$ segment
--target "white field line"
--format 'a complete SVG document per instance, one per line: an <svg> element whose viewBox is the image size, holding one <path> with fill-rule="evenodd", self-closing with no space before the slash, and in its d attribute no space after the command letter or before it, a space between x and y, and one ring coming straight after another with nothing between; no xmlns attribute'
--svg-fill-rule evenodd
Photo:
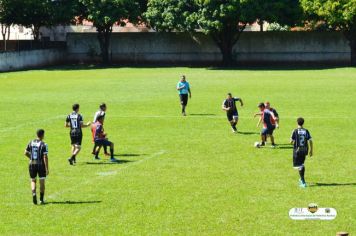
<svg viewBox="0 0 356 236"><path fill-rule="evenodd" d="M223 119L227 117L224 115L189 115L189 113L187 117L183 117L180 115L173 116L173 115L169 116L165 115L146 115L144 116L140 115L134 116L136 115L124 116L110 115L110 117L121 118L126 119L124 118L136 119L151 119L149 118L163 119L168 118L166 119L173 118L188 118L211 119ZM54 120L65 117L65 115L59 115L53 117L41 120L30 122L23 123L16 126L5 127L5 128L0 129L0 133L6 133L10 131L15 131L20 129L26 126L36 125L40 125L46 123L48 123ZM345 117L339 116L341 117L331 116L307 116L304 118L311 119L342 119L340 120L347 119L353 119L353 117ZM297 116L281 116L282 121L284 119L296 119ZM245 116L240 116L239 119L247 120L249 119L253 120L254 118ZM258 119L256 118L255 118L256 121Z"/></svg>
<svg viewBox="0 0 356 236"><path fill-rule="evenodd" d="M87 180L82 182L79 183L81 184L73 185L69 188L56 192L47 196L48 199L54 199L60 196L66 192L76 189L81 186L89 185L97 181L98 178L101 178L107 176L111 176L122 173L133 166L136 166L151 159L155 158L162 155L167 151L163 150L160 151L149 156L145 158L123 167L116 170L105 172L98 172L96 176L87 178Z"/></svg>
<svg viewBox="0 0 356 236"><path fill-rule="evenodd" d="M116 175L117 173L121 173L125 170L133 166L135 166L147 161L156 157L164 154L165 152L165 150L162 150L149 156L143 159L137 161L131 164L125 166L117 170L105 172L98 172L97 175L100 176Z"/></svg>

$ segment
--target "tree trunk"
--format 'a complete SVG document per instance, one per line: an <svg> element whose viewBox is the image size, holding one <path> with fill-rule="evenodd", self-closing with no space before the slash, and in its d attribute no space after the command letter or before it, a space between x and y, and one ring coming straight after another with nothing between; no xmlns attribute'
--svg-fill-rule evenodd
<svg viewBox="0 0 356 236"><path fill-rule="evenodd" d="M354 66L355 68L356 64L356 38L349 41L349 42L351 50L351 66Z"/></svg>
<svg viewBox="0 0 356 236"><path fill-rule="evenodd" d="M231 26L226 26L223 31L212 34L212 37L215 42L219 48L222 54L223 59L222 62L223 66L232 66L234 63L233 52L233 48L234 46L237 42L242 32L245 28L245 25L242 27L239 26L236 30L235 26L229 27Z"/></svg>
<svg viewBox="0 0 356 236"><path fill-rule="evenodd" d="M37 41L38 42L40 38L40 26L35 26L34 24L32 28L33 38L34 36L34 41Z"/></svg>
<svg viewBox="0 0 356 236"><path fill-rule="evenodd" d="M260 32L263 32L265 30L263 29L264 21L263 20L259 20L258 23L260 27Z"/></svg>
<svg viewBox="0 0 356 236"><path fill-rule="evenodd" d="M224 66L231 66L233 63L233 57L232 53L233 47L230 42L226 42L226 41L219 46L223 57L223 61L222 62Z"/></svg>
<svg viewBox="0 0 356 236"><path fill-rule="evenodd" d="M348 40L351 51L351 66L356 66L356 25L352 25L348 30L346 30L343 32L346 39Z"/></svg>
<svg viewBox="0 0 356 236"><path fill-rule="evenodd" d="M7 40L10 40L11 26L12 25L8 25L7 28Z"/></svg>
<svg viewBox="0 0 356 236"><path fill-rule="evenodd" d="M97 27L98 37L98 39L101 51L102 59L103 64L108 65L110 64L110 58L109 54L110 42L112 30L112 26L110 25L111 26Z"/></svg>
<svg viewBox="0 0 356 236"><path fill-rule="evenodd" d="M1 32L3 40L4 47L3 50L6 51L7 49L6 41L7 25L1 24Z"/></svg>

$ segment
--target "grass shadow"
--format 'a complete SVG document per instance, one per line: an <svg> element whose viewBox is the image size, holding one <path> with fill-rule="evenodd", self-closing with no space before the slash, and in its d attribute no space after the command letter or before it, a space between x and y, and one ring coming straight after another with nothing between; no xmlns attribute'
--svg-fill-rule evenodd
<svg viewBox="0 0 356 236"><path fill-rule="evenodd" d="M312 183L308 186L311 187L330 187L345 186L356 186L356 183Z"/></svg>
<svg viewBox="0 0 356 236"><path fill-rule="evenodd" d="M72 205L77 204L95 204L103 202L101 201L72 201L68 200L70 201L56 201L46 202L46 204L67 204L71 205L74 204Z"/></svg>
<svg viewBox="0 0 356 236"><path fill-rule="evenodd" d="M128 160L117 160L116 162L112 162L104 160L100 160L96 161L88 162L83 162L87 165L110 165L123 164L131 162L135 162L134 161Z"/></svg>
<svg viewBox="0 0 356 236"><path fill-rule="evenodd" d="M324 70L333 69L348 68L352 68L351 66L342 64L338 65L318 64L296 64L292 66L288 64L278 63L278 65L270 63L271 64L265 64L253 66L243 65L237 65L228 67L220 66L214 66L206 68L209 70L243 70L264 71L280 71L305 70Z"/></svg>
<svg viewBox="0 0 356 236"><path fill-rule="evenodd" d="M250 132L246 131L248 132L241 131L236 132L239 134L246 135L258 135L261 133L257 132Z"/></svg>
<svg viewBox="0 0 356 236"><path fill-rule="evenodd" d="M281 146L277 145L277 148L280 149L293 149L293 146Z"/></svg>
<svg viewBox="0 0 356 236"><path fill-rule="evenodd" d="M114 154L114 156L129 157L135 157L147 155L148 154L136 154L129 153L125 154Z"/></svg>

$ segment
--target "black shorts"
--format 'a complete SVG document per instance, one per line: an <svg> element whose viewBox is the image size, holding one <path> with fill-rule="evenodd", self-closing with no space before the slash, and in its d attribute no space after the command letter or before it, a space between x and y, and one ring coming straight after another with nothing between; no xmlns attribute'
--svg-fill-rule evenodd
<svg viewBox="0 0 356 236"><path fill-rule="evenodd" d="M109 146L113 143L106 139L101 139L99 140L95 140L95 145L100 146Z"/></svg>
<svg viewBox="0 0 356 236"><path fill-rule="evenodd" d="M30 164L29 167L29 172L31 179L35 179L37 176L41 179L44 179L46 176L46 172L45 165L41 164Z"/></svg>
<svg viewBox="0 0 356 236"><path fill-rule="evenodd" d="M182 105L186 106L188 102L188 94L179 94L181 105Z"/></svg>
<svg viewBox="0 0 356 236"><path fill-rule="evenodd" d="M233 121L234 119L238 120L238 113L236 112L231 113L227 112L227 117L228 121Z"/></svg>
<svg viewBox="0 0 356 236"><path fill-rule="evenodd" d="M72 146L73 145L81 145L82 143L82 134L74 135L71 134L70 137Z"/></svg>
<svg viewBox="0 0 356 236"><path fill-rule="evenodd" d="M262 129L261 134L262 135L273 135L274 129L275 131L275 126L269 126L271 127L264 128Z"/></svg>
<svg viewBox="0 0 356 236"><path fill-rule="evenodd" d="M296 150L294 148L293 153L293 167L298 167L303 166L306 158L306 155L304 154L297 154Z"/></svg>

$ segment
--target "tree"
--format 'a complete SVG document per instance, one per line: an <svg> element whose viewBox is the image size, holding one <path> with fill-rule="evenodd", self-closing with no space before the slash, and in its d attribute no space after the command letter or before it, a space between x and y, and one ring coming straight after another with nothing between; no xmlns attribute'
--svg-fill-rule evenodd
<svg viewBox="0 0 356 236"><path fill-rule="evenodd" d="M223 65L229 65L233 63L233 48L239 39L242 33L248 24L253 22L257 19L245 13L250 12L251 0L229 0L225 1L217 0L195 0L196 4L198 5L199 9L196 13L191 15L192 18L195 18L201 30L207 34L210 35L221 51L223 59Z"/></svg>
<svg viewBox="0 0 356 236"><path fill-rule="evenodd" d="M13 3L17 8L16 24L22 25L26 27L31 28L34 39L37 42L40 38L40 27L45 26L51 26L51 14L52 12L50 6L51 0L25 0L27 1L19 0L14 0Z"/></svg>
<svg viewBox="0 0 356 236"><path fill-rule="evenodd" d="M251 1L252 7L248 8L252 10L250 13L253 17L257 19L258 23L260 26L260 31L263 32L263 26L264 22L274 23L278 23L280 25L287 26L291 26L297 23L301 19L303 12L299 2L299 0L268 0L270 1L262 0L255 0Z"/></svg>
<svg viewBox="0 0 356 236"><path fill-rule="evenodd" d="M11 0L10 2L14 9L16 9L14 23L25 26L26 27L31 28L35 41L38 41L40 38L40 27L51 27L59 25L64 25L70 23L78 13L79 4L79 0Z"/></svg>
<svg viewBox="0 0 356 236"><path fill-rule="evenodd" d="M249 0L150 0L148 3L148 9L145 15L146 19L150 26L159 31L171 31L175 30L193 32L199 30L212 37L222 54L224 65L228 65L233 63L233 48L239 39L246 26L258 20L262 22L266 20L284 24L294 24L298 11L301 13L297 0L275 0L271 1ZM293 13L293 17L287 15Z"/></svg>
<svg viewBox="0 0 356 236"><path fill-rule="evenodd" d="M173 30L194 32L199 30L212 37L212 38L221 51L223 58L223 64L228 65L233 62L232 51L233 47L248 23L252 23L254 19L246 17L244 13L249 1L252 0L227 0L223 1L219 0L161 0L150 0L148 3L148 9L145 16L149 25L159 31L173 31Z"/></svg>
<svg viewBox="0 0 356 236"><path fill-rule="evenodd" d="M146 1L140 0L78 0L83 4L85 8L86 14L84 17L90 21L92 21L97 30L98 34L98 39L101 51L102 59L104 64L109 64L110 62L109 54L110 40L114 23L125 27L127 22L134 23L140 22L141 18L140 17L145 5Z"/></svg>
<svg viewBox="0 0 356 236"><path fill-rule="evenodd" d="M7 49L6 40L9 40L10 36L10 28L11 26L14 22L14 14L15 10L13 6L13 4L11 4L11 0L0 0L0 16L1 32L4 44L4 50L6 51Z"/></svg>
<svg viewBox="0 0 356 236"><path fill-rule="evenodd" d="M301 0L301 3L305 12L306 18L310 20L322 20L326 22L333 30L337 30L342 31L349 43L351 50L351 65L356 66L356 0Z"/></svg>

